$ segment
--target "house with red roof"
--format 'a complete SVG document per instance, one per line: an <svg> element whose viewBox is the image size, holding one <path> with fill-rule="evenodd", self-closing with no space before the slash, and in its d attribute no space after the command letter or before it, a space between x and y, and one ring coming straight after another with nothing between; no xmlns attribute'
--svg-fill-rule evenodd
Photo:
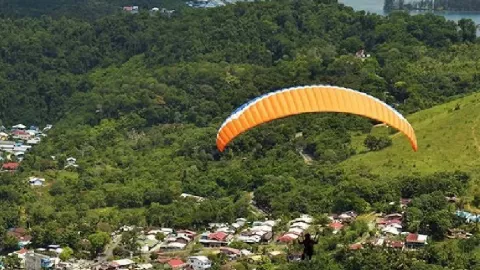
<svg viewBox="0 0 480 270"><path fill-rule="evenodd" d="M287 243L289 243L295 241L297 238L298 240L298 235L291 233L287 233L277 239L278 242Z"/></svg>
<svg viewBox="0 0 480 270"><path fill-rule="evenodd" d="M12 228L6 233L9 235L14 237L18 240L18 244L19 248L22 248L27 245L31 243L32 238L24 228Z"/></svg>
<svg viewBox="0 0 480 270"><path fill-rule="evenodd" d="M336 221L329 223L329 227L333 229L333 233L336 233L341 230L344 226L341 222Z"/></svg>
<svg viewBox="0 0 480 270"><path fill-rule="evenodd" d="M181 260L177 258L175 258L170 260L166 263L173 269L185 269L187 266L187 264Z"/></svg>
<svg viewBox="0 0 480 270"><path fill-rule="evenodd" d="M4 163L2 166L2 171L8 171L13 172L17 170L19 166L19 163L14 162L10 162L8 163Z"/></svg>
<svg viewBox="0 0 480 270"><path fill-rule="evenodd" d="M12 132L12 138L16 139L25 140L29 140L32 136L32 135L24 130L16 130Z"/></svg>
<svg viewBox="0 0 480 270"><path fill-rule="evenodd" d="M412 249L423 247L427 244L427 240L428 236L426 235L419 234L415 233L409 233L406 238L405 243L405 247Z"/></svg>
<svg viewBox="0 0 480 270"><path fill-rule="evenodd" d="M403 250L405 245L404 242L400 241L391 240L386 243L386 246L390 248Z"/></svg>
<svg viewBox="0 0 480 270"><path fill-rule="evenodd" d="M351 244L349 247L350 250L358 250L363 248L363 247L361 243L354 243L356 244Z"/></svg>
<svg viewBox="0 0 480 270"><path fill-rule="evenodd" d="M200 239L199 242L204 245L207 246L212 247L225 246L229 244L233 237L231 234L228 234L224 232L219 232L211 233L207 232L202 234Z"/></svg>
<svg viewBox="0 0 480 270"><path fill-rule="evenodd" d="M241 251L240 250L228 247L221 247L220 250L220 252L225 253L223 254L230 255L239 256L241 255Z"/></svg>

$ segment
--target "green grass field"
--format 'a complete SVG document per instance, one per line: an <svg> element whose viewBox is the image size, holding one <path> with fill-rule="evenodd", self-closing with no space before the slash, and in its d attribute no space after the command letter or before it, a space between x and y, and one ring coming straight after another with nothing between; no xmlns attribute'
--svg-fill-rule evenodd
<svg viewBox="0 0 480 270"><path fill-rule="evenodd" d="M394 176L416 174L428 174L440 171L448 171L461 170L471 173L472 179L476 180L480 174L480 94L475 94L413 114L407 117L415 130L419 148L418 152L413 151L406 137L400 133L392 135L393 142L392 146L377 152L366 152L362 143L366 135L353 137L353 144L359 154L345 161L341 165L347 172L352 174L367 170L381 176ZM387 127L380 126L373 129L372 133L389 131ZM472 181L471 189L477 189L476 181ZM459 109L455 110L458 104Z"/></svg>

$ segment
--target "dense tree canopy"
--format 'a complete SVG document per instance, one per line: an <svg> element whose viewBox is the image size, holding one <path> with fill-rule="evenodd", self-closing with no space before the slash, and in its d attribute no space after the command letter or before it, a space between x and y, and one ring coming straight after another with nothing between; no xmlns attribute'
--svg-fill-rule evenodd
<svg viewBox="0 0 480 270"><path fill-rule="evenodd" d="M357 154L352 141L353 134L367 134L375 123L361 117L332 114L301 115L269 123L239 136L224 153L218 153L215 144L215 134L222 121L238 106L258 95L284 87L317 83L338 85L357 89L377 97L406 114L427 108L457 96L476 91L480 85L479 67L480 51L470 21L453 22L432 14L413 16L400 12L385 17L365 14L326 0L284 1L241 3L220 8L201 10L181 9L173 17L153 16L147 13L110 15L91 22L68 18L2 18L0 53L0 116L3 125L53 123L54 127L45 139L28 154L17 174L0 174L0 229L20 226L30 228L34 247L57 243L96 255L108 243L111 229L125 224L163 226L198 229L213 221L225 222L252 215L249 203L253 191L256 204L274 217L291 217L304 212L315 214L353 210L363 213L373 210L389 211L391 202L403 197L415 198L407 213L407 228L430 234L441 240L447 228L456 222L443 198L451 193L464 195L470 176L462 172L440 172L430 175L389 178L364 172L347 175L335 165ZM384 263L387 270L403 264L405 269L429 269L426 264L448 265L444 258L427 253L424 260L408 261L406 257L377 251L350 254L342 251L334 256L322 255L314 269L358 269L358 264L370 269ZM365 143L372 150L379 150L392 144L388 138L368 137ZM26 179L33 174L46 177L47 186L36 189L28 187ZM184 192L205 197L204 201L196 203L178 196ZM336 236L325 235L323 251L331 251ZM64 169L65 158L75 156L80 167ZM462 260L465 267L476 263L474 254L466 253ZM363 234L359 225L344 238L349 240ZM11 249L11 240L0 230L3 248ZM309 166L299 155L300 150L316 161ZM459 249L453 245L438 248L446 251ZM361 49L365 49L367 57L354 56Z"/></svg>

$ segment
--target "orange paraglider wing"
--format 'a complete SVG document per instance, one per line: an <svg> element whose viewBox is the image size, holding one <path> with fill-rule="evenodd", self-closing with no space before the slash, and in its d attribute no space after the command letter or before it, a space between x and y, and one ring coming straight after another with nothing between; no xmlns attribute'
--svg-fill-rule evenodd
<svg viewBox="0 0 480 270"><path fill-rule="evenodd" d="M254 127L273 120L297 114L317 112L329 112L348 113L366 117L380 121L398 130L407 136L414 151L418 149L415 133L409 122L399 113L394 109L378 99L364 93L350 89L333 86L316 85L284 89L269 93L256 98L241 106L230 115L221 126L217 134L217 147L219 151L223 152L227 144L240 134Z"/></svg>

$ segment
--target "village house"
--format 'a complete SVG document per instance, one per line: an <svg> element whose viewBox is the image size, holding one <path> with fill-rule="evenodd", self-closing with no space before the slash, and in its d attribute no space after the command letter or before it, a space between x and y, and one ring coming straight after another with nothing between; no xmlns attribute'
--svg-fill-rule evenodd
<svg viewBox="0 0 480 270"><path fill-rule="evenodd" d="M4 141L8 140L9 135L8 134L4 132L0 132L0 141Z"/></svg>
<svg viewBox="0 0 480 270"><path fill-rule="evenodd" d="M301 223L310 224L313 222L313 218L308 215L304 215L306 214L302 215L298 218L294 219L295 220L290 221L290 224L301 222Z"/></svg>
<svg viewBox="0 0 480 270"><path fill-rule="evenodd" d="M13 151L14 148L16 144L14 141L0 141L0 150L9 150Z"/></svg>
<svg viewBox="0 0 480 270"><path fill-rule="evenodd" d="M180 259L176 258L172 259L167 262L168 266L172 269L185 269L187 266L187 264Z"/></svg>
<svg viewBox="0 0 480 270"><path fill-rule="evenodd" d="M282 237L277 238L278 243L279 242L286 243L290 243L296 240L299 236L298 234L290 233L286 233L281 236Z"/></svg>
<svg viewBox="0 0 480 270"><path fill-rule="evenodd" d="M28 181L31 186L43 186L45 182L45 179L44 178L34 177L29 177Z"/></svg>
<svg viewBox="0 0 480 270"><path fill-rule="evenodd" d="M137 14L139 11L139 7L137 6L124 6L123 9L123 11L125 11L131 14Z"/></svg>
<svg viewBox="0 0 480 270"><path fill-rule="evenodd" d="M231 234L229 234L222 232L216 232L214 233L206 232L202 234L200 239L199 242L205 246L211 247L215 247L226 246L230 243L233 237Z"/></svg>
<svg viewBox="0 0 480 270"><path fill-rule="evenodd" d="M405 243L403 241L389 240L390 241L386 241L386 246L390 248L402 250L404 249Z"/></svg>
<svg viewBox="0 0 480 270"><path fill-rule="evenodd" d="M75 168L79 166L76 163L76 158L70 157L66 159L66 166L65 164L64 169L71 167L75 167Z"/></svg>
<svg viewBox="0 0 480 270"><path fill-rule="evenodd" d="M129 259L119 259L121 260L116 260L112 261L109 265L109 269L127 269L134 266L135 264L135 262Z"/></svg>
<svg viewBox="0 0 480 270"><path fill-rule="evenodd" d="M466 230L458 229L448 229L447 236L448 238L453 239L468 239L472 237L472 234L465 231Z"/></svg>
<svg viewBox="0 0 480 270"><path fill-rule="evenodd" d="M14 237L18 240L18 248L22 248L27 245L31 243L32 238L28 233L26 229L22 228L13 228L8 230L7 234Z"/></svg>
<svg viewBox="0 0 480 270"><path fill-rule="evenodd" d="M355 244L351 244L349 247L350 250L356 250L363 249L363 245L360 243L353 243Z"/></svg>
<svg viewBox="0 0 480 270"><path fill-rule="evenodd" d="M418 234L414 233L409 233L406 238L405 243L405 247L410 249L414 249L424 247L427 243L427 235Z"/></svg>
<svg viewBox="0 0 480 270"><path fill-rule="evenodd" d="M188 259L188 264L192 270L201 270L210 269L212 265L212 262L205 256L190 256Z"/></svg>
<svg viewBox="0 0 480 270"><path fill-rule="evenodd" d="M241 252L240 250L228 247L221 247L220 250L220 252L225 254L231 259L236 259L241 256Z"/></svg>
<svg viewBox="0 0 480 270"><path fill-rule="evenodd" d="M344 226L340 221L334 221L332 222L328 225L328 226L333 229L333 233L335 234L339 232Z"/></svg>
<svg viewBox="0 0 480 270"><path fill-rule="evenodd" d="M26 126L22 124L18 124L14 126L12 126L12 130L25 130L26 128Z"/></svg>
<svg viewBox="0 0 480 270"><path fill-rule="evenodd" d="M30 145L34 145L38 144L41 140L39 137L35 137L35 138L30 139L25 142Z"/></svg>
<svg viewBox="0 0 480 270"><path fill-rule="evenodd" d="M167 244L162 244L159 248L165 251L169 251L182 250L188 245L182 243L176 242L172 242Z"/></svg>
<svg viewBox="0 0 480 270"><path fill-rule="evenodd" d="M46 127L41 131L44 133L50 130L53 126L51 124L47 124Z"/></svg>
<svg viewBox="0 0 480 270"><path fill-rule="evenodd" d="M193 199L198 202L201 202L205 200L205 198L198 196L193 195L185 193L183 193L179 196L182 198L189 198Z"/></svg>
<svg viewBox="0 0 480 270"><path fill-rule="evenodd" d="M24 141L28 140L33 137L31 134L24 130L16 130L12 132L12 138L15 139L24 140Z"/></svg>
<svg viewBox="0 0 480 270"><path fill-rule="evenodd" d="M19 163L14 162L10 162L8 163L4 163L2 166L2 171L14 172L18 169L19 165Z"/></svg>

